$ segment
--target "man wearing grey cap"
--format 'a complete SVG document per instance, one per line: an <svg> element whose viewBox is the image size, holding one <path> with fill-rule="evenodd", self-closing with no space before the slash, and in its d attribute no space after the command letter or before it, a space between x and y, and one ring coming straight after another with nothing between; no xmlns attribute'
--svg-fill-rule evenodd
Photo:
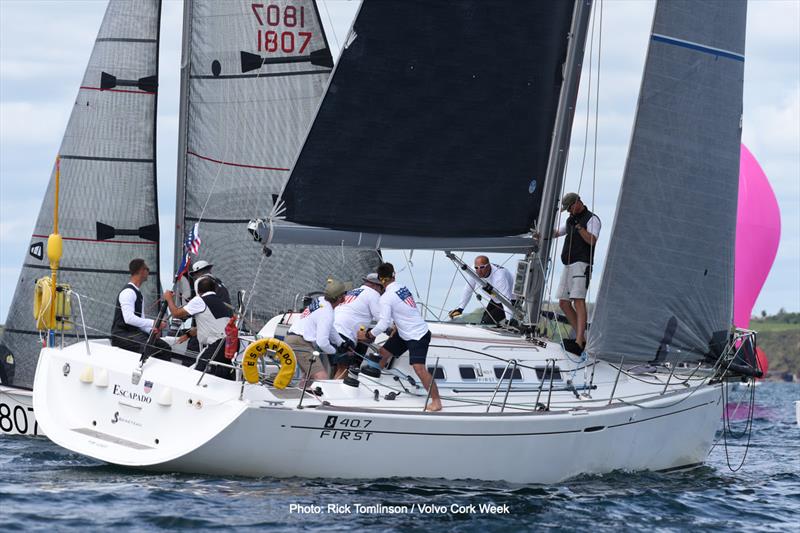
<svg viewBox="0 0 800 533"><path fill-rule="evenodd" d="M346 290L344 283L329 278L324 291L324 296L312 301L300 316L299 320L295 319L286 336L285 341L293 350L303 376L303 381L300 386L308 379L320 380L329 378L329 371L327 358L320 356L311 363L312 352L319 351L329 355L335 354L342 343L342 339L334 326L334 309L344 301Z"/></svg>
<svg viewBox="0 0 800 533"><path fill-rule="evenodd" d="M379 320L380 312L379 300L384 288L379 279L377 273L371 273L363 278L363 285L347 292L341 305L337 306L334 311L334 326L344 341L348 344L348 348L355 347L355 352L364 355L368 345L358 342L359 331L365 331L370 324ZM334 379L343 378L354 356L350 350L346 350L346 353L337 353L334 359L335 368Z"/></svg>
<svg viewBox="0 0 800 533"><path fill-rule="evenodd" d="M601 228L601 220L585 206L577 193L571 192L564 195L561 201L561 210L570 214L565 223L555 231L554 237L566 236L560 259L564 265L557 293L560 307L577 335L575 341L581 350L585 347L586 339L585 333L587 320L586 297L590 280L596 242Z"/></svg>

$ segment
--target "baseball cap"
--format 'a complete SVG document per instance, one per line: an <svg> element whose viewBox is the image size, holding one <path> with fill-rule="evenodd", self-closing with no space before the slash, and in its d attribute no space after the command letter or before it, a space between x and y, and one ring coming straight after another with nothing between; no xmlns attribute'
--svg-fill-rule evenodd
<svg viewBox="0 0 800 533"><path fill-rule="evenodd" d="M213 264L211 264L204 260L199 260L201 261L198 261L193 264L191 269L192 273L195 273L199 271L204 269L213 267Z"/></svg>
<svg viewBox="0 0 800 533"><path fill-rule="evenodd" d="M561 201L561 211L565 211L580 199L579 194L572 192L566 193L563 197Z"/></svg>
<svg viewBox="0 0 800 533"><path fill-rule="evenodd" d="M370 273L361 279L365 282L376 284L380 285L381 283L377 273Z"/></svg>
<svg viewBox="0 0 800 533"><path fill-rule="evenodd" d="M340 281L332 279L328 279L324 292L325 296L330 299L334 300L338 298L344 294L347 290L345 284Z"/></svg>

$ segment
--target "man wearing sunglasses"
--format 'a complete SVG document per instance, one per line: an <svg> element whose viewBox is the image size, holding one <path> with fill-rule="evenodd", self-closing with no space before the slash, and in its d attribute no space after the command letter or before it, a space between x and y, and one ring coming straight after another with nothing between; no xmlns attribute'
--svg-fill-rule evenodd
<svg viewBox="0 0 800 533"><path fill-rule="evenodd" d="M492 287L492 291L488 294L489 300L481 319L481 324L499 324L503 319L512 320L512 309L504 308L494 293L498 293L512 301L513 278L511 273L501 266L491 264L487 256L479 256L475 258L474 266L476 274ZM473 278L468 277L458 308L449 312L450 319L461 316L479 282ZM481 293L486 293L478 287ZM481 298L480 292L478 298Z"/></svg>

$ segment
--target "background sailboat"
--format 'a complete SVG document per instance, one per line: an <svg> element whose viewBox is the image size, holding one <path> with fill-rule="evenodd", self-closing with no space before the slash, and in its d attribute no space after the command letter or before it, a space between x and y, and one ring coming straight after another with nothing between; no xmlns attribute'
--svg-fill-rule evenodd
<svg viewBox="0 0 800 533"><path fill-rule="evenodd" d="M128 280L128 262L135 257L143 257L151 268L152 280L142 287L147 302L154 303L159 295L158 269L159 239L156 170L156 125L160 0L138 0L134 2L111 0L104 17L59 150L61 171L59 228L65 243L60 269L60 281L69 284L84 297L84 317L89 338L107 338L110 330L114 298ZM9 312L2 342L13 356L14 364L2 363L11 385L27 388L32 386L36 362L41 346L32 311L34 281L49 272L46 250L47 237L53 228L54 181L51 177L28 248ZM75 337L67 337L67 342L74 342Z"/></svg>

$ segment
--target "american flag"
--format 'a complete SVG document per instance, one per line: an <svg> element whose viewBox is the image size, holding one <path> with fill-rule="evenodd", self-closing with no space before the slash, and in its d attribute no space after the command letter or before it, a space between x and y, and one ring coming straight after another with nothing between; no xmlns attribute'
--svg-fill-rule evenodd
<svg viewBox="0 0 800 533"><path fill-rule="evenodd" d="M190 260L190 253L196 255L197 255L201 241L199 234L199 223L195 223L191 230L188 234L184 242L184 252L181 264L178 268L178 272L176 277L176 281L180 279L188 272L191 261Z"/></svg>
<svg viewBox="0 0 800 533"><path fill-rule="evenodd" d="M364 289L362 288L357 288L359 289L354 289L349 291L345 294L345 298L344 303L347 304L351 303L357 299L358 295L362 293Z"/></svg>
<svg viewBox="0 0 800 533"><path fill-rule="evenodd" d="M184 250L187 254L192 253L193 255L197 255L201 242L199 235L199 223L195 223L192 229L187 236L184 245Z"/></svg>
<svg viewBox="0 0 800 533"><path fill-rule="evenodd" d="M315 311L320 308L320 303L318 299L314 299L309 305L309 306L305 308L301 315L301 318L304 318L308 316Z"/></svg>
<svg viewBox="0 0 800 533"><path fill-rule="evenodd" d="M411 307L416 309L416 304L412 295L408 288L405 286L396 291L397 296L405 303Z"/></svg>

